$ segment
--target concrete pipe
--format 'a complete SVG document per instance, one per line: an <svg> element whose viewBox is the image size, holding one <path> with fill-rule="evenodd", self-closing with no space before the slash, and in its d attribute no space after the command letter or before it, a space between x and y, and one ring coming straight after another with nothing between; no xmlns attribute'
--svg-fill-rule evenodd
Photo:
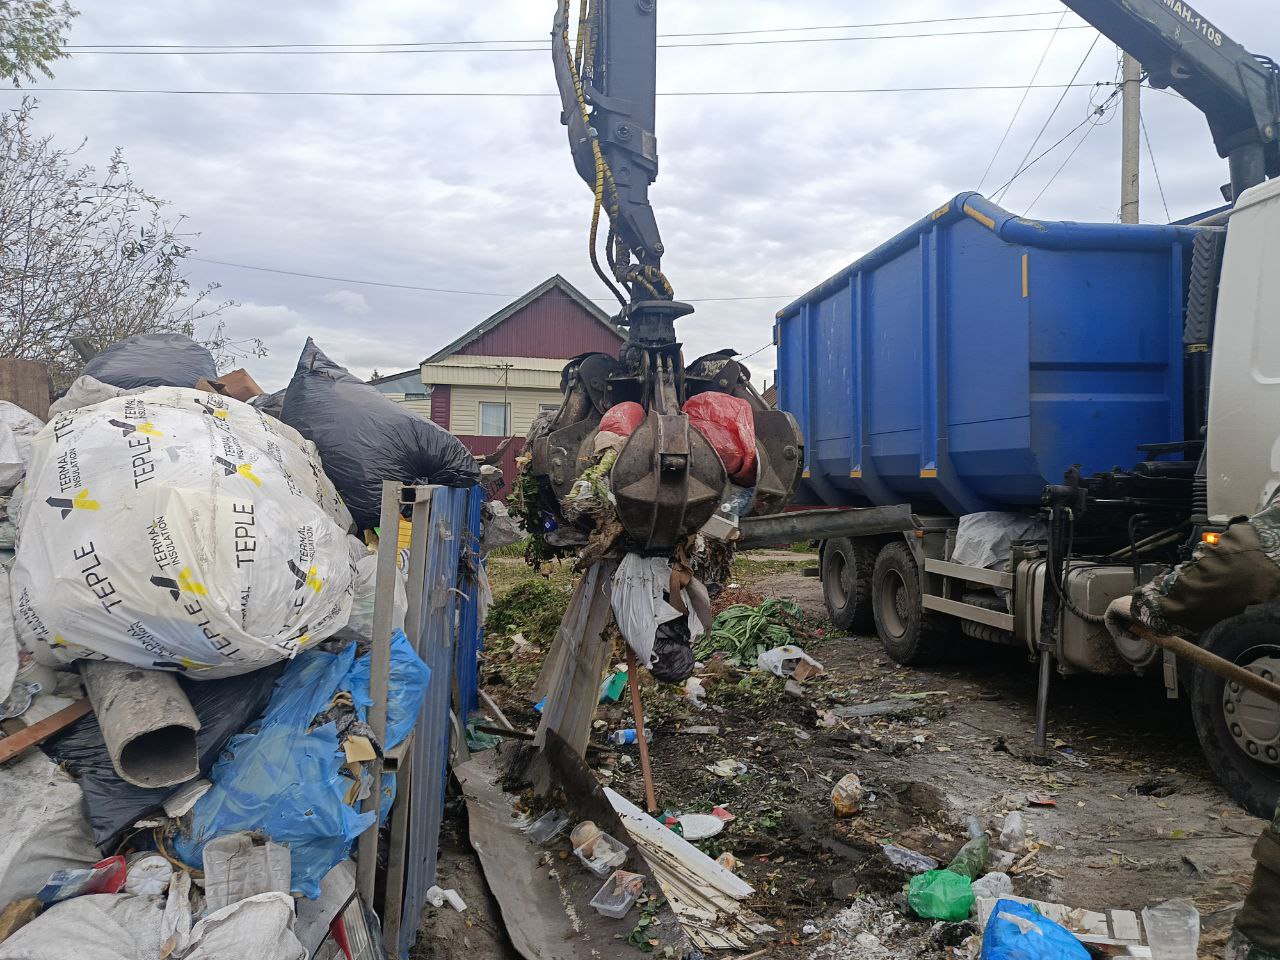
<svg viewBox="0 0 1280 960"><path fill-rule="evenodd" d="M199 775L196 733L201 727L187 697L172 673L148 670L109 661L80 661L79 668L102 731L109 756L118 775L128 783L147 788L171 786L191 780Z"/></svg>

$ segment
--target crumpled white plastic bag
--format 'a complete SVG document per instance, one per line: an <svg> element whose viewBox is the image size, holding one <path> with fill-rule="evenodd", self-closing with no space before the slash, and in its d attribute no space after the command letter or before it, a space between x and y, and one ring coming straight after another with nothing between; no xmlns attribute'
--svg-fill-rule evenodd
<svg viewBox="0 0 1280 960"><path fill-rule="evenodd" d="M651 667L654 661L655 634L660 625L682 615L664 599L663 593L669 589L671 576L670 562L665 557L643 557L636 553L626 553L614 574L611 600L618 628L637 656L640 666ZM706 627L696 610L706 604L695 603L687 588L681 591L686 608L690 611L688 618L691 643L705 631Z"/></svg>

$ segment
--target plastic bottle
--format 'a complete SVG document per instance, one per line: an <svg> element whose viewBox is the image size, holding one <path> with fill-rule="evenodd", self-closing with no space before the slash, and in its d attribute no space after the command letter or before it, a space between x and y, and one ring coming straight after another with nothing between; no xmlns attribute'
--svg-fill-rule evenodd
<svg viewBox="0 0 1280 960"><path fill-rule="evenodd" d="M610 742L617 746L632 745L637 742L637 734L635 728L629 728L612 732L609 737ZM652 742L653 735L651 729L646 729L644 734L646 742Z"/></svg>
<svg viewBox="0 0 1280 960"><path fill-rule="evenodd" d="M1142 917L1152 955L1155 960L1196 960L1200 933L1200 916L1195 906L1186 900L1174 899L1142 910Z"/></svg>
<svg viewBox="0 0 1280 960"><path fill-rule="evenodd" d="M1026 846L1026 831L1025 824L1022 814L1016 810L1006 815L998 842L998 847L1016 854L1022 852Z"/></svg>
<svg viewBox="0 0 1280 960"><path fill-rule="evenodd" d="M971 880L981 875L984 871L990 852L990 839L985 833L980 834L978 838L969 840L960 850L946 870L966 877Z"/></svg>

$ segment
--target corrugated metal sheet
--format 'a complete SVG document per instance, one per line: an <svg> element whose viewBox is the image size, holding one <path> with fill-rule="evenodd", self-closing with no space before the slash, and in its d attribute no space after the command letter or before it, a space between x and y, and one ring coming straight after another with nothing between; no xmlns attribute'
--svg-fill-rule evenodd
<svg viewBox="0 0 1280 960"><path fill-rule="evenodd" d="M479 533L479 504L483 496L479 488L438 488L432 492L426 571L419 618L421 629L410 640L431 670L431 681L414 732L410 802L411 829L405 863L405 884L399 943L391 946L399 957L406 958L415 940L428 889L435 883L447 770L453 678L471 699L477 687L477 655L480 643L474 574L468 573Z"/></svg>
<svg viewBox="0 0 1280 960"><path fill-rule="evenodd" d="M616 356L622 339L576 302L556 289L552 289L459 350L459 354L513 357L535 357L569 359L585 352L604 352Z"/></svg>
<svg viewBox="0 0 1280 960"><path fill-rule="evenodd" d="M446 385L433 387L430 397L430 412L429 416L432 421L446 429L450 429L451 423L451 388Z"/></svg>

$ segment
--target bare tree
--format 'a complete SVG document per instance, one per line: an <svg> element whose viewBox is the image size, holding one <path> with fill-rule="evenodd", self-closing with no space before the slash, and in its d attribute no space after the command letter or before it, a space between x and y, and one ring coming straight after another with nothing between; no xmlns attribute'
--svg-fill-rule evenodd
<svg viewBox="0 0 1280 960"><path fill-rule="evenodd" d="M263 355L261 341L229 341L219 314L233 302L213 300L216 284L194 290L183 272L193 235L178 232L183 219L165 219L164 202L137 186L118 148L102 172L76 159L84 144L71 151L54 145L51 137L36 137L30 129L34 105L29 100L13 111L0 113L0 355L47 362L55 385L65 385L78 374L82 362L71 341L82 337L98 347L143 332L177 331L204 342L221 362L248 354Z"/></svg>
<svg viewBox="0 0 1280 960"><path fill-rule="evenodd" d="M79 13L66 2L52 2L48 0L0 0L0 78L11 80L14 86L19 86L22 80L35 81L38 73L48 78L54 76L48 66L54 61L68 56L63 48L71 22Z"/></svg>

